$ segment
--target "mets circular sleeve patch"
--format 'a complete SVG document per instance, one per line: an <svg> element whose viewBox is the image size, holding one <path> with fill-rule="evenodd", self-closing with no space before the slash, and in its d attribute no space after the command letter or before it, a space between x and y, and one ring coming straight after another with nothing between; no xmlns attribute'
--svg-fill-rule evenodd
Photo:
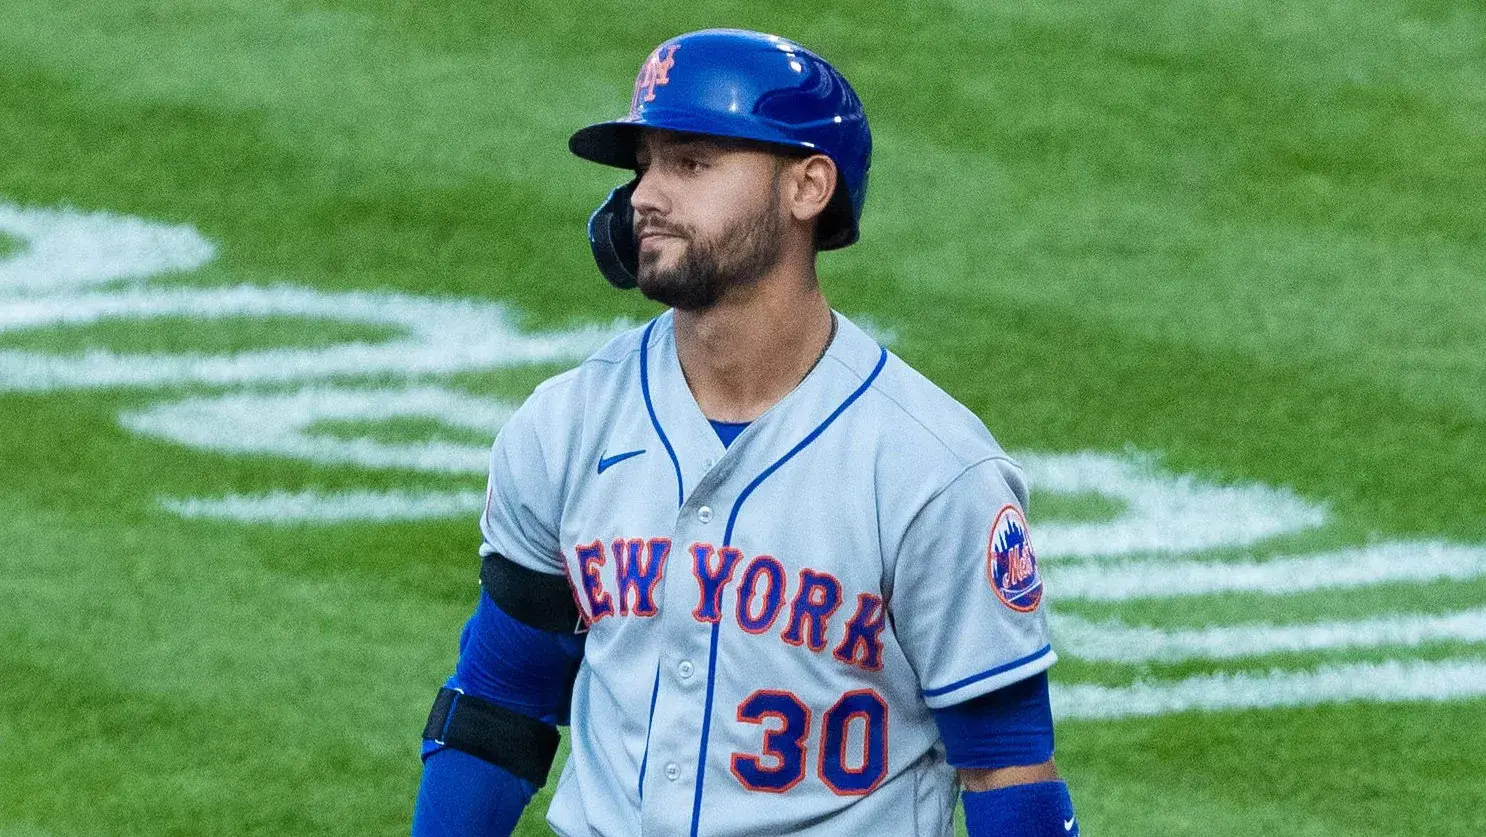
<svg viewBox="0 0 1486 837"><path fill-rule="evenodd" d="M998 511L991 531L987 553L987 577L998 598L1008 607L1019 612L1031 612L1037 609L1043 597L1043 588L1024 515L1016 505L1007 504Z"/></svg>

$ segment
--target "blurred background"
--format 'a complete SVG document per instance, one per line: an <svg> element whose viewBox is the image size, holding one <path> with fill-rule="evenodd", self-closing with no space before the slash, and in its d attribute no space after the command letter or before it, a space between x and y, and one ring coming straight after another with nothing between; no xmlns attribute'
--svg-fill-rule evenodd
<svg viewBox="0 0 1486 837"><path fill-rule="evenodd" d="M979 416L1034 476L1030 515L1054 610L1059 758L1089 835L1477 835L1486 830L1486 194L1486 6L1470 0L1175 0L1023 0L839 7L780 2L514 3L449 0L0 0L0 836L405 833L418 780L418 734L475 598L484 452L503 420L535 385L658 308L607 286L590 261L583 223L622 174L572 158L564 143L575 127L624 112L639 63L665 37L710 25L763 29L803 42L842 69L866 103L876 144L861 243L820 259L826 295ZM545 796L528 813L521 834L541 836Z"/></svg>

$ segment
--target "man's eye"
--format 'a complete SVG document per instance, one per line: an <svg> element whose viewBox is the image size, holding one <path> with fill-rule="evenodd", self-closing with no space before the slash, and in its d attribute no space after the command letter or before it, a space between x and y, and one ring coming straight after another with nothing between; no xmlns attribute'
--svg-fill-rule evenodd
<svg viewBox="0 0 1486 837"><path fill-rule="evenodd" d="M706 168L706 164L699 160L692 158L687 158L682 161L686 171L693 174L698 173Z"/></svg>

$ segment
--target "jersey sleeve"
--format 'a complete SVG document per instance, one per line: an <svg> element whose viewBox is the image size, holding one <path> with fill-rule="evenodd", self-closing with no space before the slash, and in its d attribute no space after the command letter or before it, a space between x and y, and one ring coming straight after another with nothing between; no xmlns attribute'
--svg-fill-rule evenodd
<svg viewBox="0 0 1486 837"><path fill-rule="evenodd" d="M512 415L499 432L491 450L485 506L480 521L482 535L481 558L495 552L526 568L557 575L564 571L559 543L562 472L561 438L553 433L542 433L539 428L556 426L550 420L544 421L543 411L551 412L541 388Z"/></svg>
<svg viewBox="0 0 1486 837"><path fill-rule="evenodd" d="M894 633L917 674L925 703L935 709L955 705L1045 671L1055 660L1043 605L1043 587L1025 514L1026 488L1020 468L1007 459L987 459L960 473L921 508L904 534L893 572L893 589L889 605Z"/></svg>

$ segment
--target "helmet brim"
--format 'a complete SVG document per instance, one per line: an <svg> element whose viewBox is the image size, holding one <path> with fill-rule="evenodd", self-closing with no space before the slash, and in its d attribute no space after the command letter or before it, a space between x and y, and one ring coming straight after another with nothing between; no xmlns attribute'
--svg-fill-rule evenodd
<svg viewBox="0 0 1486 837"><path fill-rule="evenodd" d="M569 149L576 156L599 164L632 170L636 168L636 148L638 140L638 125L633 123L612 121L587 126L573 133L569 139Z"/></svg>
<svg viewBox="0 0 1486 837"><path fill-rule="evenodd" d="M645 128L714 137L724 140L748 140L782 148L809 151L817 150L814 144L799 140L761 120L751 118L722 122L713 114L697 114L674 110L657 112L653 109L642 118L624 118L590 125L575 132L569 139L569 149L574 155L600 164L634 170L635 154L641 129Z"/></svg>

